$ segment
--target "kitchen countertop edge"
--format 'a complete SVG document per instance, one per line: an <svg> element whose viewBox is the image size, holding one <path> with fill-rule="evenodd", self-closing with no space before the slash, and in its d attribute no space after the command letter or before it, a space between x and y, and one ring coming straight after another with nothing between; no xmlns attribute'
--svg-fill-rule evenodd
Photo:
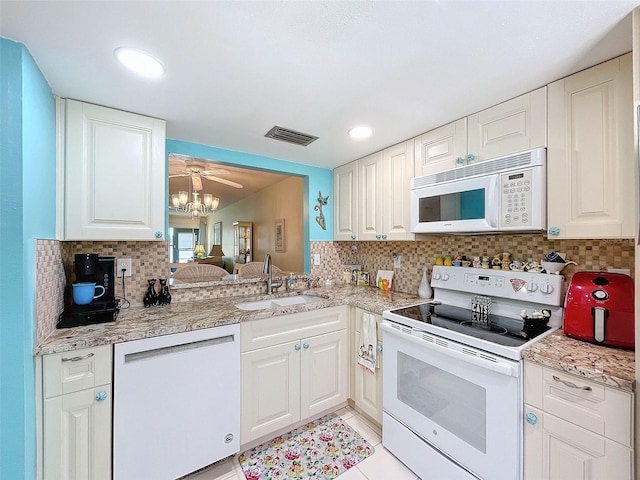
<svg viewBox="0 0 640 480"><path fill-rule="evenodd" d="M567 337L561 329L534 343L523 351L523 358L540 365L558 370L628 392L633 392L635 388L635 353L629 350L625 350L592 344L568 337Z"/></svg>
<svg viewBox="0 0 640 480"><path fill-rule="evenodd" d="M241 296L173 303L162 307L135 307L121 310L115 322L104 323L56 330L34 348L34 355L44 355L100 346L165 335L174 334L261 319L343 305L358 307L380 315L384 310L402 307L426 301L415 295L398 292L385 292L373 287L336 286L331 288L317 288L269 296L265 295ZM251 311L240 310L234 305L238 303L300 294L319 296L324 299L314 303Z"/></svg>

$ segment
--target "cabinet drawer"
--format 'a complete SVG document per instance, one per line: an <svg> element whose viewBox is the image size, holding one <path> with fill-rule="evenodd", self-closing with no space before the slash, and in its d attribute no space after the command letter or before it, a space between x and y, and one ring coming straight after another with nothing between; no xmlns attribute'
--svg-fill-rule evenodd
<svg viewBox="0 0 640 480"><path fill-rule="evenodd" d="M111 383L112 374L112 351L110 345L84 349L43 356L43 371L44 397L48 398Z"/></svg>
<svg viewBox="0 0 640 480"><path fill-rule="evenodd" d="M249 321L241 323L241 351L244 352L288 342L304 338L327 333L347 328L349 315L348 306L345 305L269 318Z"/></svg>
<svg viewBox="0 0 640 480"><path fill-rule="evenodd" d="M527 362L525 369L525 401L530 404L576 425L630 447L633 445L632 439L633 413L633 395L580 377L549 368Z"/></svg>

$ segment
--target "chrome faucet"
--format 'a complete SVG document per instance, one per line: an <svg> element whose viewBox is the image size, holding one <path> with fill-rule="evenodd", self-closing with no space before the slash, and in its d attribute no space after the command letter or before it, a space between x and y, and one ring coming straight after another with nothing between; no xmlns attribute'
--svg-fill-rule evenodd
<svg viewBox="0 0 640 480"><path fill-rule="evenodd" d="M267 275L267 294L273 294L274 288L282 287L283 283L282 279L279 283L274 284L272 281L272 264L270 255L266 254L263 264L263 271L262 273Z"/></svg>

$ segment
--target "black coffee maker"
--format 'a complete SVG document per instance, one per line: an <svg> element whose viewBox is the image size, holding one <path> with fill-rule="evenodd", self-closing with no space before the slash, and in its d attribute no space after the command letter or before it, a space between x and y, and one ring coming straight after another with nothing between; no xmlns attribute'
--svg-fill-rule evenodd
<svg viewBox="0 0 640 480"><path fill-rule="evenodd" d="M85 305L77 305L73 302L71 293L69 295L70 300L64 311L60 316L57 328L64 328L108 322L115 321L119 310L116 305L115 296L115 257L103 257L93 253L76 254L74 258L74 270L75 278L71 283L92 282L105 288L104 295ZM69 291L73 288L69 285Z"/></svg>

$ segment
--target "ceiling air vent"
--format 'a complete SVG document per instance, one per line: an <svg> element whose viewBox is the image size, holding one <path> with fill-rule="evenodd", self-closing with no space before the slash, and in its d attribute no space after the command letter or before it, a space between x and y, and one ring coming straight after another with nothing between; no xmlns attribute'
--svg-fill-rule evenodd
<svg viewBox="0 0 640 480"><path fill-rule="evenodd" d="M319 137L306 134L289 129L277 126L273 126L265 135L266 137L286 142L304 146L307 146L311 143L319 138Z"/></svg>

